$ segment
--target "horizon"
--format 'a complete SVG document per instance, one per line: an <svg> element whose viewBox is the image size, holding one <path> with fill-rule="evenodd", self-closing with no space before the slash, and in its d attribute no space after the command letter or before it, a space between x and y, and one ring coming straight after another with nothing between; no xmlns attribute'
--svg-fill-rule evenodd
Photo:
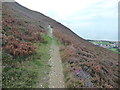
<svg viewBox="0 0 120 90"><path fill-rule="evenodd" d="M118 41L118 9L117 4L118 6L118 0L105 0L107 1L101 0L89 0L91 1L83 0L77 0L75 3L74 0L69 1L69 5L68 3L68 0L64 1L57 1L53 0L49 1L43 0L45 1L38 0L40 1L35 2L35 0L30 0L32 1L28 3L28 0L14 0L23 6L29 9L42 13L47 16L52 18L61 23L72 30L75 33L79 36L87 40L87 39L94 40L101 40L114 41ZM73 6L73 7L70 6L74 5ZM62 4L62 8L61 6Z"/></svg>

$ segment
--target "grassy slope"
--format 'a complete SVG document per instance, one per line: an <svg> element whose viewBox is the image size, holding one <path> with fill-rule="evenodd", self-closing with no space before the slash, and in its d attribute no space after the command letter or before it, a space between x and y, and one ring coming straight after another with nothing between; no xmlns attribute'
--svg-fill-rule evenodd
<svg viewBox="0 0 120 90"><path fill-rule="evenodd" d="M33 87L31 88L39 87L40 81L44 81L41 79L46 78L48 78L48 76L50 65L48 63L49 57L50 59L49 50L51 48L49 48L51 40L51 38L45 35L43 35L44 39L48 42L46 43L39 43L37 42L33 44L37 47L36 51L37 49L36 53L28 57L22 57L16 58L14 59L5 52L1 53L3 54L3 60L7 62L7 66L6 64L3 70L3 87L6 88L28 88ZM45 80L47 81L42 82L43 87L48 87L48 79Z"/></svg>

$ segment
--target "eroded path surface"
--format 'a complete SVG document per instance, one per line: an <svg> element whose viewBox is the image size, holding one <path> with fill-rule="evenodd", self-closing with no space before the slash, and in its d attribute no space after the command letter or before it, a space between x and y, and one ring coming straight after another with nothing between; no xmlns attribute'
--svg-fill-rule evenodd
<svg viewBox="0 0 120 90"><path fill-rule="evenodd" d="M51 46L50 55L51 53L51 57L49 61L49 62L51 66L51 70L49 75L50 79L49 80L49 88L64 88L64 80L63 69L60 55L59 50L59 46L58 48L57 43L56 45L54 40L53 39ZM49 28L51 31L50 30L51 33L51 37L52 35L52 30L49 26Z"/></svg>

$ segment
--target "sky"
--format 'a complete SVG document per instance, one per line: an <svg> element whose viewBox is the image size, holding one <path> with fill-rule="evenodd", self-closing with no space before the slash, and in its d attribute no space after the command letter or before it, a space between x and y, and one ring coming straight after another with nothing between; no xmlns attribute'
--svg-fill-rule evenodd
<svg viewBox="0 0 120 90"><path fill-rule="evenodd" d="M118 1L120 0L15 0L15 1L28 8L32 10L34 10L42 13L56 20L69 28L76 33L76 34L85 39L100 40L109 40L114 41L118 40Z"/></svg>

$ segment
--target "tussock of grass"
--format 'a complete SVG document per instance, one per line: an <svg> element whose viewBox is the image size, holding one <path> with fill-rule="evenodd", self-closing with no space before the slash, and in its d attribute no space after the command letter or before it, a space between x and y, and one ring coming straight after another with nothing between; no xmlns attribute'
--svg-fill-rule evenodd
<svg viewBox="0 0 120 90"><path fill-rule="evenodd" d="M44 34L41 34L41 35L44 39L45 40L47 45L50 45L53 38L50 37Z"/></svg>

